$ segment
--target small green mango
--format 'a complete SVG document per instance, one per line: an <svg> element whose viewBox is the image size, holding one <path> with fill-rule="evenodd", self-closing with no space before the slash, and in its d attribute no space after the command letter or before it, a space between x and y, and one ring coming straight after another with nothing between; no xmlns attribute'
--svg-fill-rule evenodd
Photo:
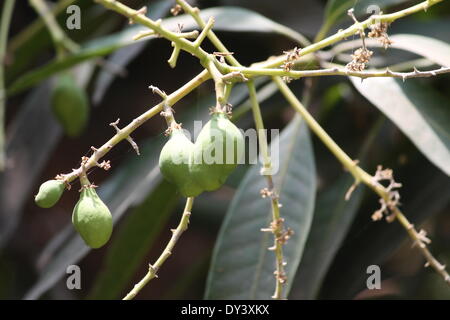
<svg viewBox="0 0 450 320"><path fill-rule="evenodd" d="M38 193L35 197L35 203L39 206L43 208L49 208L55 205L59 200L62 194L65 189L65 185L63 181L59 180L49 180L43 183L42 183L39 189Z"/></svg>
<svg viewBox="0 0 450 320"><path fill-rule="evenodd" d="M196 178L198 185L207 191L212 191L218 189L226 180L230 174L236 167L242 158L244 150L244 138L240 130L229 120L227 115L223 113L214 113L208 123L203 127L198 136L194 145L193 160L190 165L190 172Z"/></svg>
<svg viewBox="0 0 450 320"><path fill-rule="evenodd" d="M87 124L89 116L89 108L88 99L85 91L77 85L75 80L70 73L64 73L56 78L56 84L53 90L51 100L53 112L59 122L62 126L66 134L70 137L75 137L80 135Z"/></svg>
<svg viewBox="0 0 450 320"><path fill-rule="evenodd" d="M166 179L176 185L183 196L188 197L194 197L202 193L203 189L197 185L196 181L189 172L189 162L191 161L194 144L186 137L182 129L172 129L169 140L166 143L162 149L160 154L159 163L160 171Z"/></svg>
<svg viewBox="0 0 450 320"><path fill-rule="evenodd" d="M112 216L110 211L97 194L94 188L90 187L85 187L81 192L80 198L73 211L72 222L75 228L87 245L93 248L99 248L108 242L112 233L113 225Z"/></svg>

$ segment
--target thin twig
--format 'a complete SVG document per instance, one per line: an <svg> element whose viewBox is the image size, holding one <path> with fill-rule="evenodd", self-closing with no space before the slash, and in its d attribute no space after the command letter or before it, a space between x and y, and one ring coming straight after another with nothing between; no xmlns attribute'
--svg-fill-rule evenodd
<svg viewBox="0 0 450 320"><path fill-rule="evenodd" d="M124 300L130 300L134 298L142 289L149 281L156 277L158 271L171 254L177 242L181 236L183 232L187 230L191 213L194 198L192 197L187 198L185 208L178 226L176 229L172 229L172 236L170 240L161 255L153 265L149 264L149 269L147 273L141 281L135 285L131 291L122 299Z"/></svg>
<svg viewBox="0 0 450 320"><path fill-rule="evenodd" d="M364 79L374 77L386 77L399 78L404 80L412 78L429 77L441 74L450 73L450 67L442 67L438 69L426 71L420 71L415 68L410 72L395 72L388 68L384 70L351 71L345 68L336 67L316 70L305 70L297 71L295 70L287 71L283 69L276 69L256 68L252 67L248 68L242 67L229 67L228 69L232 72L241 72L246 78L251 78L255 76L276 76L287 77L295 79L309 77L332 76L352 76Z"/></svg>

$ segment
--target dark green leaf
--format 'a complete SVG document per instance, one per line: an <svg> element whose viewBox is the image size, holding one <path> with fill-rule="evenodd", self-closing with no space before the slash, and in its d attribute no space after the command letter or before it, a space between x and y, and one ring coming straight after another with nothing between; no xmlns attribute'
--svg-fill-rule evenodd
<svg viewBox="0 0 450 320"><path fill-rule="evenodd" d="M436 39L424 36L419 35L405 34L397 34L390 37L393 42L393 47L396 48L409 51L415 53L424 57L437 64L444 66L450 67L450 44L444 42Z"/></svg>
<svg viewBox="0 0 450 320"><path fill-rule="evenodd" d="M2 209L0 213L0 247L2 247L14 230L20 218L23 208L31 193L40 173L62 135L60 127L53 117L50 107L50 96L51 88L50 81L46 81L30 93L12 124L8 133L9 138L6 145L7 164L14 164L14 170L10 167L0 174L0 201Z"/></svg>
<svg viewBox="0 0 450 320"><path fill-rule="evenodd" d="M352 82L359 92L388 117L416 146L430 161L448 175L450 175L450 109L448 108L450 101L441 95L430 87L421 85L413 80L404 82L390 78L372 78L364 80L362 83L360 79L351 78Z"/></svg>
<svg viewBox="0 0 450 320"><path fill-rule="evenodd" d="M365 289L368 275L366 271L368 266L375 264L381 266L395 251L405 241L411 241L407 234L406 230L401 227L399 223L395 222L389 224L384 221L376 222L370 222L370 213L366 213L367 223L353 234L349 234L344 246L340 250L323 285L320 297L328 299L351 299L361 290ZM430 170L423 170L408 178L412 180L426 182L418 189L402 190L410 185L415 181L405 181L404 188L400 189L400 193L412 201L406 201L402 210L417 229L424 220L439 212L449 204L450 196L450 183L448 178L436 169L430 167ZM417 249L411 248L411 255L421 255ZM433 276L443 282L442 277L430 270ZM382 278L390 275L382 270ZM431 243L431 251L436 254ZM449 261L441 261L445 264Z"/></svg>
<svg viewBox="0 0 450 320"><path fill-rule="evenodd" d="M350 175L346 174L338 180L327 190L319 195L316 204L313 221L302 259L298 269L293 288L291 292L291 299L316 299L322 282L331 263L347 233L361 203L364 187L360 186L353 192L349 201L345 201L345 194L354 181Z"/></svg>

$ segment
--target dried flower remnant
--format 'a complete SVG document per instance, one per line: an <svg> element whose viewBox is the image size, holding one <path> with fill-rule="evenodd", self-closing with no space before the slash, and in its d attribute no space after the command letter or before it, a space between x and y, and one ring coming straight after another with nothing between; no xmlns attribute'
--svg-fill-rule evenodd
<svg viewBox="0 0 450 320"><path fill-rule="evenodd" d="M383 46L386 50L392 43L387 33L387 28L388 30L389 24L386 22L379 22L370 26L371 31L368 33L368 37L371 38L378 39L378 40Z"/></svg>
<svg viewBox="0 0 450 320"><path fill-rule="evenodd" d="M282 66L284 70L288 72L292 70L295 65L295 60L299 59L300 57L301 49L296 47L292 50L283 52L286 56L286 60ZM283 77L283 80L288 83L291 81L291 77Z"/></svg>
<svg viewBox="0 0 450 320"><path fill-rule="evenodd" d="M366 49L368 48L361 47L354 51L354 53L350 56L352 57L352 61L347 64L346 67L349 71L363 71L366 67L366 65L370 60L373 54L373 51Z"/></svg>
<svg viewBox="0 0 450 320"><path fill-rule="evenodd" d="M182 7L178 4L175 5L175 6L170 9L170 13L174 16L176 16L182 11Z"/></svg>
<svg viewBox="0 0 450 320"><path fill-rule="evenodd" d="M385 180L389 181L389 185L385 188L388 193L388 199L380 199L381 208L374 212L372 216L373 221L381 220L385 214L386 216L386 220L391 223L395 218L395 208L399 205L400 195L396 189L401 188L402 184L395 181L393 175L392 169L383 169L379 165L375 174L373 178L374 182L377 183Z"/></svg>

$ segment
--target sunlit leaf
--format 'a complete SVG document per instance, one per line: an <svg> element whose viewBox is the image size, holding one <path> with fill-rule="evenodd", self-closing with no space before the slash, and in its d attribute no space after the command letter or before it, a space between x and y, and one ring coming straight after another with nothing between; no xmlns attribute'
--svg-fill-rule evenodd
<svg viewBox="0 0 450 320"><path fill-rule="evenodd" d="M405 82L391 78L370 78L363 81L351 77L351 81L361 94L365 97L391 120L416 146L432 163L450 176L450 101L428 86L421 85L414 80L410 80Z"/></svg>

